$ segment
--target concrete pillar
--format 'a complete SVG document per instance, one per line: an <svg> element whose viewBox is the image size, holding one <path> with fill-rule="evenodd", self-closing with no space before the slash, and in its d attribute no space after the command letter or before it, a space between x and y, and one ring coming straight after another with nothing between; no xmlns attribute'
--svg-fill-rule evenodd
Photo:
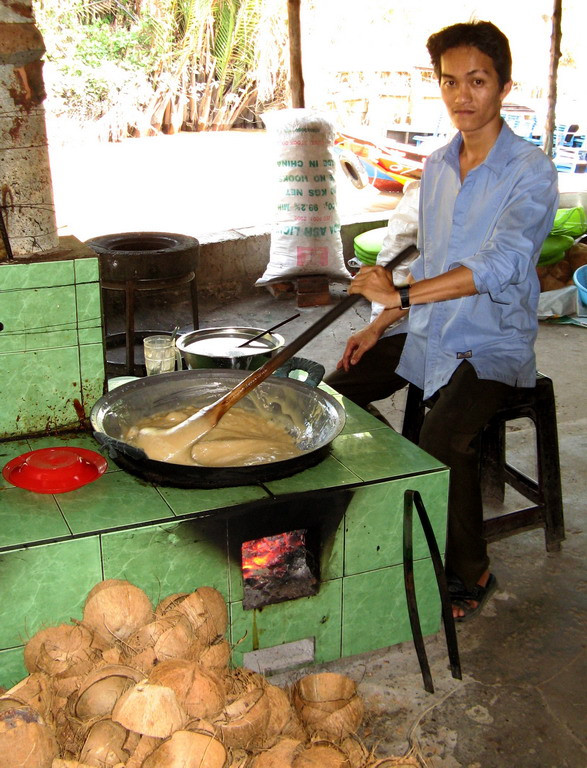
<svg viewBox="0 0 587 768"><path fill-rule="evenodd" d="M11 250L15 259L55 249L59 242L56 225L43 102L46 96L43 83L41 58L45 50L42 37L34 22L31 0L0 0L0 206ZM0 261L6 258L7 249L0 239Z"/></svg>

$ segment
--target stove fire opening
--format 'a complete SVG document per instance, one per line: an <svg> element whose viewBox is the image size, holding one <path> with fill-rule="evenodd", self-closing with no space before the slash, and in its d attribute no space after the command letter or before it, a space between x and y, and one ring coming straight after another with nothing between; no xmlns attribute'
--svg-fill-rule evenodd
<svg viewBox="0 0 587 768"><path fill-rule="evenodd" d="M312 532L306 528L243 542L241 548L242 571L244 591L243 608L248 610L301 597L316 595L319 588L318 558L316 554L316 544L313 540Z"/></svg>

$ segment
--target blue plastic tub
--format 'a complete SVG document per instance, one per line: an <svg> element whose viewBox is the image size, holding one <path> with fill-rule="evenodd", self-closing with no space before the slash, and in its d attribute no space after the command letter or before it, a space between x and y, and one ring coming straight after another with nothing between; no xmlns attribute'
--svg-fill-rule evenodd
<svg viewBox="0 0 587 768"><path fill-rule="evenodd" d="M587 265L583 265L577 269L574 273L573 277L573 281L577 287L578 291L582 304L587 305Z"/></svg>

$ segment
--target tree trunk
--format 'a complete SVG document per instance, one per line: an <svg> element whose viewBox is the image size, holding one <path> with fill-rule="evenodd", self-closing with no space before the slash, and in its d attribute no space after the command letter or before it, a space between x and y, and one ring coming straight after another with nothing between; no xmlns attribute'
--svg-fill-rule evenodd
<svg viewBox="0 0 587 768"><path fill-rule="evenodd" d="M290 66L290 80L291 102L293 108L303 108L305 105L304 92L304 84L302 67L301 46L300 5L301 0L288 0L288 16L289 38Z"/></svg>
<svg viewBox="0 0 587 768"><path fill-rule="evenodd" d="M561 42L562 32L561 28L562 12L562 0L554 0L554 5L552 19L552 26L550 58L548 107L544 132L543 149L548 156L552 157L554 152L555 117L557 96L557 74L559 61L561 54Z"/></svg>

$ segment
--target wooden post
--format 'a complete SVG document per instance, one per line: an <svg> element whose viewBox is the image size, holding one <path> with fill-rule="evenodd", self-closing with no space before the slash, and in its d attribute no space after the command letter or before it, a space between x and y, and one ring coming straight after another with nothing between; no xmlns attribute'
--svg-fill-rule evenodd
<svg viewBox="0 0 587 768"><path fill-rule="evenodd" d="M293 108L302 108L305 106L303 73L302 69L301 44L300 7L301 0L288 0L287 6L288 10L289 43L290 61L290 80L291 102Z"/></svg>
<svg viewBox="0 0 587 768"><path fill-rule="evenodd" d="M544 132L543 149L548 156L552 157L554 153L555 115L556 110L557 92L557 74L559 61L561 54L561 47L562 27L561 23L562 15L562 0L554 0L554 5L552 19L552 26L550 56L548 107Z"/></svg>

